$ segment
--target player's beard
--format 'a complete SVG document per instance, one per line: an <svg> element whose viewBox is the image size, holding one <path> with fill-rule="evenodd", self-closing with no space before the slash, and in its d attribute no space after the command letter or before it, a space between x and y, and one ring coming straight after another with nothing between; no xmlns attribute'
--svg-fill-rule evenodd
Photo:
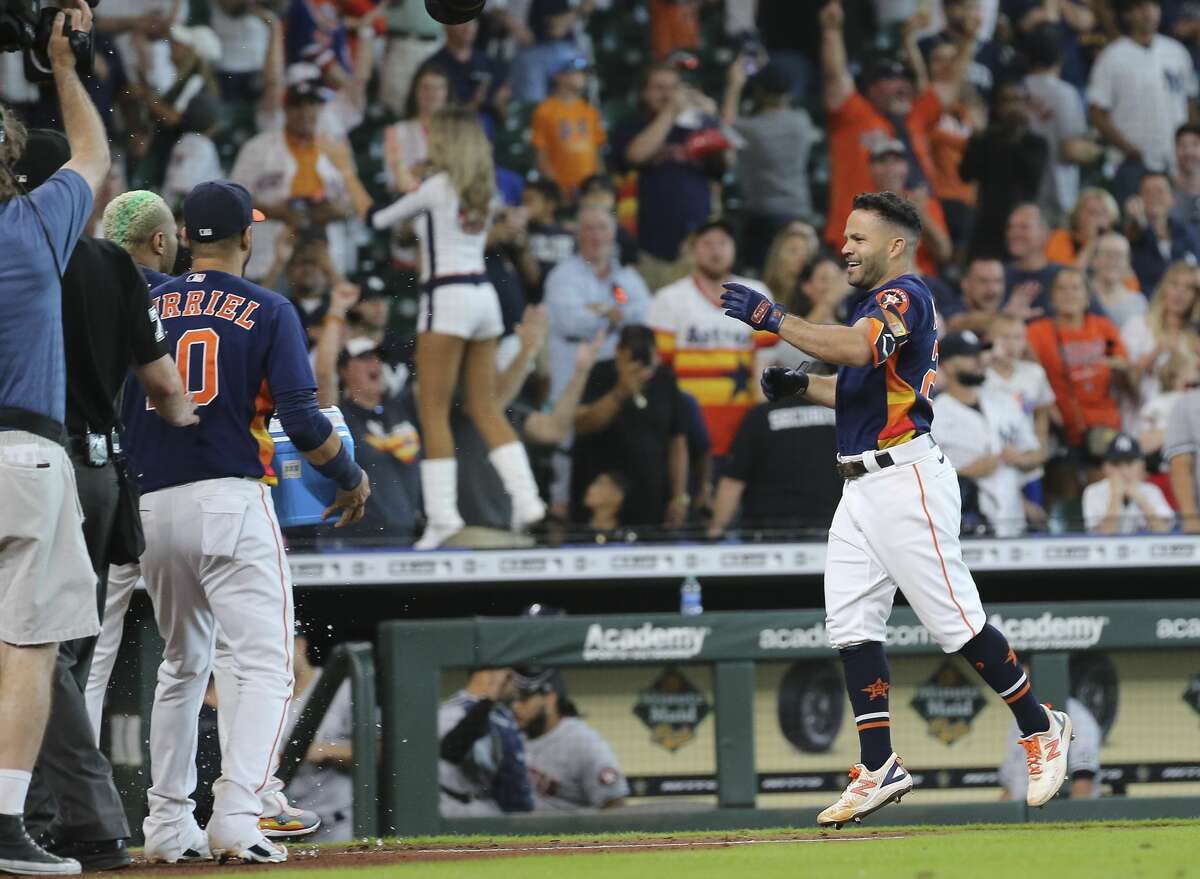
<svg viewBox="0 0 1200 879"><path fill-rule="evenodd" d="M862 290L870 290L877 286L884 274L885 260L881 257L876 257L869 259L863 259L860 264L858 282L850 281L851 285Z"/></svg>
<svg viewBox="0 0 1200 879"><path fill-rule="evenodd" d="M531 739L535 739L545 734L548 723L547 709L544 706L539 713L528 721L523 730L527 738Z"/></svg>

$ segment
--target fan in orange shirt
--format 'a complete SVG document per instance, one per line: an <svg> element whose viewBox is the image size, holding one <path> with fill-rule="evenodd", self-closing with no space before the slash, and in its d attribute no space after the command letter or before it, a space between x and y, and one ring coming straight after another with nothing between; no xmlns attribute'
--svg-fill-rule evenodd
<svg viewBox="0 0 1200 879"><path fill-rule="evenodd" d="M554 92L538 106L532 118L532 144L536 151L539 171L557 184L566 198L573 199L579 183L601 170L600 147L607 141L599 111L583 97L587 84L588 62L580 55L563 63L554 73Z"/></svg>
<svg viewBox="0 0 1200 879"><path fill-rule="evenodd" d="M916 264L921 275L937 277L939 264L951 258L953 246L940 202L931 196L926 188L907 189L906 184L910 169L905 146L900 140L890 139L877 143L870 153L869 171L874 191L890 191L902 196L916 207L922 223L921 235L918 245Z"/></svg>

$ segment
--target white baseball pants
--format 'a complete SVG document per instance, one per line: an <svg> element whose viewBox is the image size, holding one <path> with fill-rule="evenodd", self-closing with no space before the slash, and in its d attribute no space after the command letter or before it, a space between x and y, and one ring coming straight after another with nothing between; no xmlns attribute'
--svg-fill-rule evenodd
<svg viewBox="0 0 1200 879"><path fill-rule="evenodd" d="M960 541L961 500L955 469L927 435L888 450L897 464L881 469L870 452L861 459L870 473L846 482L830 529L825 575L826 629L835 649L870 641L887 642L887 622L898 587L924 626L946 653L956 652L982 629L986 619L973 577L962 559Z"/></svg>
<svg viewBox="0 0 1200 879"><path fill-rule="evenodd" d="M253 844L259 839L260 796L273 775L293 687L293 617L292 586L280 532L267 486L248 480L230 478L203 481L152 492L141 498L147 549L140 565L166 647L158 675L150 738L152 784L144 829L147 839L174 833L192 819L198 715L212 667L218 624L233 657L232 670L237 682L236 709L224 704L228 733L222 755L222 775L214 785L214 812L207 829L212 848L232 849Z"/></svg>

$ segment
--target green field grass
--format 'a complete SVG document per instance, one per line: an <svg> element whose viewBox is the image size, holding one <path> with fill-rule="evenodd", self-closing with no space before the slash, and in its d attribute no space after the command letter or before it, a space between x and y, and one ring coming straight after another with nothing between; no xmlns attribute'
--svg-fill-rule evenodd
<svg viewBox="0 0 1200 879"><path fill-rule="evenodd" d="M466 877L486 879L596 879L614 877L637 879L766 879L817 876L833 879L1027 879L1034 876L1056 879L1133 879L1200 879L1196 853L1200 848L1200 821L1156 821L937 828L846 828L841 837L867 837L864 841L814 842L780 840L750 845L628 853L608 851L601 854L528 855L425 863L269 870L271 879L299 879L400 877ZM579 843L647 841L666 838L624 834L605 837L579 837ZM782 835L801 837L796 831L749 831L727 836L763 840ZM404 848L466 845L463 837L405 843ZM488 845L529 844L530 839L487 839ZM695 837L712 839L716 834L677 834L668 838L675 843ZM818 833L802 835L816 840ZM559 836L560 844L573 841Z"/></svg>

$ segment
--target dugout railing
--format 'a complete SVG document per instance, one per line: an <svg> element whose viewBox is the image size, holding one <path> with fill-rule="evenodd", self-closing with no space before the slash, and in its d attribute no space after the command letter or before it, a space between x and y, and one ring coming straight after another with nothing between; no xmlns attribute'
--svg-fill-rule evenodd
<svg viewBox="0 0 1200 879"><path fill-rule="evenodd" d="M782 661L829 660L835 656L824 639L824 615L819 610L678 615L472 619L381 623L378 650L383 726L383 833L405 836L451 833L516 833L713 829L812 824L811 808L771 808L755 758L756 665ZM555 666L568 670L674 664L699 663L710 667L714 717L715 805L558 815L537 814L476 818L446 818L439 811L437 712L448 688L442 675L453 670L524 665ZM1170 651L1183 649L1200 682L1200 601L993 604L988 611L1029 663L1042 700L1063 705L1070 689L1071 657L1082 653L1137 652L1142 676L1156 668L1173 675ZM929 823L1005 822L1200 815L1200 785L1181 785L1183 796L1122 796L1093 800L1056 800L1043 810L1028 811L1023 802L987 801L922 805L920 791L886 816L885 823ZM897 608L892 616L889 655L896 657L937 657L942 654L908 608ZM1160 731L1169 738L1198 741L1200 718L1188 720L1172 714L1179 727ZM1200 780L1200 751L1179 762L1180 775L1141 781ZM1148 714L1144 703L1128 709L1136 714Z"/></svg>

